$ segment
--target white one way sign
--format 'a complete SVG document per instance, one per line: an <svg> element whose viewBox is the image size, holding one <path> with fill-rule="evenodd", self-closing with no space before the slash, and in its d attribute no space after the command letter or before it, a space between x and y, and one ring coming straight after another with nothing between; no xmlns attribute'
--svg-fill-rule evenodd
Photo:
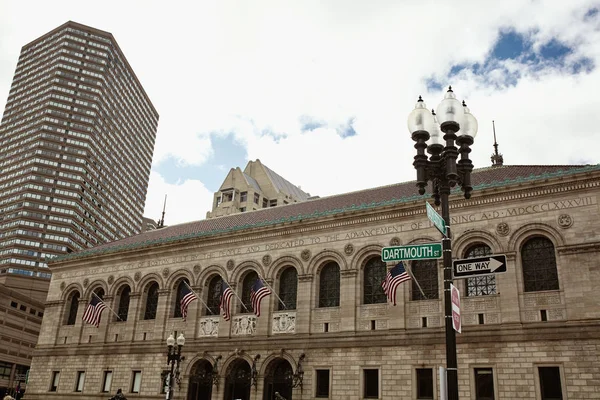
<svg viewBox="0 0 600 400"><path fill-rule="evenodd" d="M457 260L453 261L454 277L458 279L471 277L474 276L488 275L502 272L506 272L506 255L492 255L490 256Z"/></svg>

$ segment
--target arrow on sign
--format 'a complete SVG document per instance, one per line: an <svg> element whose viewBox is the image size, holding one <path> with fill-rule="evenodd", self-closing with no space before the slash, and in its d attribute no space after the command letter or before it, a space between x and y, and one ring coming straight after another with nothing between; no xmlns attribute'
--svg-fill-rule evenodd
<svg viewBox="0 0 600 400"><path fill-rule="evenodd" d="M491 255L491 256L458 260L453 261L454 277L459 279L474 276L489 275L504 272L506 272L506 255Z"/></svg>

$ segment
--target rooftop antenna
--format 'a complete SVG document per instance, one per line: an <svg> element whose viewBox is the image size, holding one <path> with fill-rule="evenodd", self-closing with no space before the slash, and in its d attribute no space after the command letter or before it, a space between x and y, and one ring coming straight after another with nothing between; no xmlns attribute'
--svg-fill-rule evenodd
<svg viewBox="0 0 600 400"><path fill-rule="evenodd" d="M492 165L493 167L498 166L502 166L503 164L503 156L498 151L498 144L496 138L495 123L494 119L492 122L493 124L494 144L494 146L493 144L495 150L491 157Z"/></svg>
<svg viewBox="0 0 600 400"><path fill-rule="evenodd" d="M158 224L157 228L163 228L164 226L164 219L166 206L167 194L165 194L165 198L163 207L162 216L160 220L159 219Z"/></svg>

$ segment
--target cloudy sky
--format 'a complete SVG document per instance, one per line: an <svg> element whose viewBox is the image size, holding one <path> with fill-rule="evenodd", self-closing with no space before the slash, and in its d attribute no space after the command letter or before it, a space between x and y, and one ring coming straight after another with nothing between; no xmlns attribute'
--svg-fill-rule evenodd
<svg viewBox="0 0 600 400"><path fill-rule="evenodd" d="M561 164L598 163L600 112L600 2L587 0L419 1L398 0L208 1L41 1L0 0L0 113L4 108L21 47L70 19L112 33L161 116L144 215L159 219L164 195L168 194L166 224L202 219L229 169L257 159L312 195L330 195L414 179L412 142L405 121L420 94L431 109L442 99L444 87L451 83L459 99L465 99L480 123L472 155L476 167L489 166L493 146L492 120L496 121L498 141L506 164Z"/></svg>

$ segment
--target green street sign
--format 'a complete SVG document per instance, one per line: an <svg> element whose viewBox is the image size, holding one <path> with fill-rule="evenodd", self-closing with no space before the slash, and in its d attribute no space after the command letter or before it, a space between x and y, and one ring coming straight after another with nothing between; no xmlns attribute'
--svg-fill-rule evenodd
<svg viewBox="0 0 600 400"><path fill-rule="evenodd" d="M400 246L386 247L382 249L382 256L381 254L382 261L387 262L410 260L437 259L442 258L442 243L429 243L427 244Z"/></svg>
<svg viewBox="0 0 600 400"><path fill-rule="evenodd" d="M446 224L444 220L428 202L426 202L426 207L427 215L430 220L443 235L446 236L447 232L446 228Z"/></svg>

